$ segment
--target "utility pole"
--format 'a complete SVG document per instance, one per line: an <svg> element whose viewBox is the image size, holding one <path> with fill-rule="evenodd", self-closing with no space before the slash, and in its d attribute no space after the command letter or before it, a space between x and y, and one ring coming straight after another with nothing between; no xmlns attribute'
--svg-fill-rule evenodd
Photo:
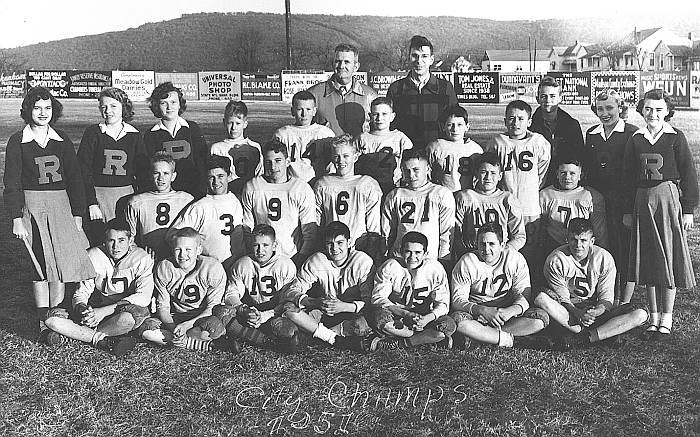
<svg viewBox="0 0 700 437"><path fill-rule="evenodd" d="M286 35L286 68L291 71L292 67L292 53L291 38L290 23L291 19L290 4L290 0L285 0L285 13Z"/></svg>

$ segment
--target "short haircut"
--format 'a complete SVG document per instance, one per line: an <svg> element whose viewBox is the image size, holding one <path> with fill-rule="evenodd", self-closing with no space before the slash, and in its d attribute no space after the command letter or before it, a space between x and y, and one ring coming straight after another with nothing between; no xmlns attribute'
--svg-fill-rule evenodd
<svg viewBox="0 0 700 437"><path fill-rule="evenodd" d="M568 165L570 164L578 166L580 168L584 167L583 166L581 161L571 154L567 154L570 156L564 156L559 159L557 163L557 169L562 165Z"/></svg>
<svg viewBox="0 0 700 437"><path fill-rule="evenodd" d="M391 98L385 97L377 97L371 102L370 109L375 107L379 105L388 105L392 110L393 112L393 102Z"/></svg>
<svg viewBox="0 0 700 437"><path fill-rule="evenodd" d="M170 92L176 92L178 96L180 106L178 113L180 115L186 111L186 100L180 88L174 86L172 82L168 81L158 85L147 99L150 109L156 118L162 118L163 116L162 112L160 109L160 101L167 98Z"/></svg>
<svg viewBox="0 0 700 437"><path fill-rule="evenodd" d="M432 55L434 50L432 43L424 36L418 35L414 35L410 40L409 47L409 51L415 48L419 49L426 46L430 48L430 52Z"/></svg>
<svg viewBox="0 0 700 437"><path fill-rule="evenodd" d="M561 85L554 77L550 76L544 76L541 80L538 85L538 97L540 93L542 88L546 86L549 87L553 87L559 89L560 89Z"/></svg>
<svg viewBox="0 0 700 437"><path fill-rule="evenodd" d="M176 227L169 240L170 247L174 247L175 241L179 238L191 238L197 240L198 245L201 245L203 238L201 234L192 227L186 227L178 229Z"/></svg>
<svg viewBox="0 0 700 437"><path fill-rule="evenodd" d="M105 237L107 232L111 230L115 231L124 232L130 237L132 237L131 228L128 222L123 218L115 218L108 221L105 225Z"/></svg>
<svg viewBox="0 0 700 437"><path fill-rule="evenodd" d="M478 236L491 232L497 235L499 243L503 243L503 230L500 224L495 222L488 222L479 227L476 235L478 240Z"/></svg>
<svg viewBox="0 0 700 437"><path fill-rule="evenodd" d="M288 154L287 146L278 139L272 139L263 145L262 150L263 157L267 152L282 153L287 159L289 156L289 152Z"/></svg>
<svg viewBox="0 0 700 437"><path fill-rule="evenodd" d="M500 158L498 154L494 152L486 152L479 157L475 168L478 170L483 164L489 164L498 167L499 171L503 171L501 162Z"/></svg>
<svg viewBox="0 0 700 437"><path fill-rule="evenodd" d="M404 151L402 157L401 161L402 163L406 162L411 159L417 159L429 163L428 158L425 150L416 148L412 148Z"/></svg>
<svg viewBox="0 0 700 437"><path fill-rule="evenodd" d="M250 233L250 240L252 243L252 239L257 236L265 236L269 238L274 241L276 240L276 233L274 228L268 224L256 224Z"/></svg>
<svg viewBox="0 0 700 437"><path fill-rule="evenodd" d="M639 114L644 115L643 111L644 105L646 100L665 100L668 110L668 115L664 119L664 121L669 121L673 116L675 112L675 105L671 100L669 94L661 89L653 89L646 92L643 97L638 103L636 109Z"/></svg>
<svg viewBox="0 0 700 437"><path fill-rule="evenodd" d="M580 235L589 232L593 234L593 227L589 219L581 218L574 218L569 221L567 228L568 233L572 235Z"/></svg>
<svg viewBox="0 0 700 437"><path fill-rule="evenodd" d="M401 244L402 250L409 243L417 243L422 245L425 252L428 247L428 241L427 237L423 234L419 232L415 231L409 231L402 237Z"/></svg>
<svg viewBox="0 0 700 437"><path fill-rule="evenodd" d="M337 137L331 138L329 145L333 148L339 147L346 146L352 147L355 153L359 153L359 146L357 141L349 134L344 134Z"/></svg>
<svg viewBox="0 0 700 437"><path fill-rule="evenodd" d="M625 102L619 93L615 89L609 88L604 88L596 95L594 100L591 105L592 112L597 115L596 106L596 101L603 101L611 99L615 101L620 109L620 118L626 118L627 114L629 108L627 102Z"/></svg>
<svg viewBox="0 0 700 437"><path fill-rule="evenodd" d="M248 115L248 109L246 104L242 101L238 101L230 100L227 104L224 110L224 118L228 120L235 116L245 119Z"/></svg>
<svg viewBox="0 0 700 437"><path fill-rule="evenodd" d="M21 104L20 115L23 120L29 125L33 125L32 113L35 103L40 100L51 100L52 114L50 124L54 123L62 116L63 106L56 97L54 97L48 89L40 86L36 86L29 89Z"/></svg>
<svg viewBox="0 0 700 437"><path fill-rule="evenodd" d="M100 102L103 97L107 97L112 98L118 101L122 106L122 120L127 122L132 120L134 115L133 103L125 92L119 88L113 87L105 87L100 93L98 97L98 102Z"/></svg>
<svg viewBox="0 0 700 437"><path fill-rule="evenodd" d="M316 99L314 95L310 92L307 90L303 90L294 94L294 95L292 99L292 106L294 106L300 101L313 101L315 106L316 104Z"/></svg>
<svg viewBox="0 0 700 437"><path fill-rule="evenodd" d="M174 172L176 165L175 161L173 157L170 153L163 151L157 151L151 159L151 168L153 168L154 164L158 162L164 162L170 164Z"/></svg>
<svg viewBox="0 0 700 437"><path fill-rule="evenodd" d="M528 118L531 118L532 114L532 107L526 102L522 100L517 99L512 101L507 104L505 111L506 116L509 111L515 109L524 111L528 114Z"/></svg>
<svg viewBox="0 0 700 437"><path fill-rule="evenodd" d="M334 53L345 52L352 52L357 60L358 56L359 58L359 49L355 46L351 44L342 43L337 45L334 49Z"/></svg>
<svg viewBox="0 0 700 437"><path fill-rule="evenodd" d="M454 118L460 117L464 119L465 123L469 122L467 110L460 106L459 104L449 106L440 114L439 119L442 124L446 123L447 119L451 117L456 117Z"/></svg>
<svg viewBox="0 0 700 437"><path fill-rule="evenodd" d="M337 238L338 236L342 236L349 240L350 238L350 231L347 225L339 221L332 221L326 225L323 233L323 237L324 241Z"/></svg>
<svg viewBox="0 0 700 437"><path fill-rule="evenodd" d="M218 168L222 169L226 171L226 173L230 175L231 169L231 159L226 156L215 155L211 155L208 160L207 165L207 170L210 170Z"/></svg>

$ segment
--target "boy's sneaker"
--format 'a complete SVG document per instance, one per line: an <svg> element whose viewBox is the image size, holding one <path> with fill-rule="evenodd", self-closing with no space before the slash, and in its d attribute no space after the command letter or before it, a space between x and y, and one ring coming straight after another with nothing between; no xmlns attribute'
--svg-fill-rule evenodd
<svg viewBox="0 0 700 437"><path fill-rule="evenodd" d="M437 344L439 348L443 348L448 350L452 349L454 345L454 341L452 336L450 335L446 335L444 339L437 343Z"/></svg>
<svg viewBox="0 0 700 437"><path fill-rule="evenodd" d="M96 347L99 349L104 350L118 357L124 356L135 348L137 341L134 337L129 336L125 337L114 337L108 336L97 343Z"/></svg>
<svg viewBox="0 0 700 437"><path fill-rule="evenodd" d="M54 347L62 345L68 342L68 338L56 332L46 328L40 334L41 341L46 344Z"/></svg>
<svg viewBox="0 0 700 437"><path fill-rule="evenodd" d="M464 351L469 349L472 344L472 340L468 337L459 333L455 333L452 337L453 343L452 347L458 350Z"/></svg>
<svg viewBox="0 0 700 437"><path fill-rule="evenodd" d="M228 352L234 354L239 354L241 351L241 345L235 337L229 335L225 335L217 339L212 341L211 344L216 349L224 352Z"/></svg>
<svg viewBox="0 0 700 437"><path fill-rule="evenodd" d="M400 339L391 337L387 337L383 338L379 338L372 342L370 350L372 351L383 350L387 351L390 350L397 350L401 348Z"/></svg>

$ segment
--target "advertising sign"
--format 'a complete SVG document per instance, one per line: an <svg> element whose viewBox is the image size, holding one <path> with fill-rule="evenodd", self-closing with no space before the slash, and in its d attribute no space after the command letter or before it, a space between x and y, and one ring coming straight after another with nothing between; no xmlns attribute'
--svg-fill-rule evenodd
<svg viewBox="0 0 700 437"><path fill-rule="evenodd" d="M299 91L305 90L317 83L325 81L332 75L332 72L314 71L287 71L283 70L281 76L282 100L288 103L291 103L293 95Z"/></svg>
<svg viewBox="0 0 700 437"><path fill-rule="evenodd" d="M503 103L518 99L526 102L532 105L537 103L537 91L538 85L543 75L542 73L499 73L500 97L500 102Z"/></svg>
<svg viewBox="0 0 700 437"><path fill-rule="evenodd" d="M591 99L591 72L549 72L548 75L555 78L561 85L561 105L590 105Z"/></svg>
<svg viewBox="0 0 700 437"><path fill-rule="evenodd" d="M129 97L133 101L145 101L151 94L155 86L155 77L153 71L112 71L112 86L119 88L126 92Z"/></svg>
<svg viewBox="0 0 700 437"><path fill-rule="evenodd" d="M26 73L26 79L28 87L42 86L48 89L54 97L61 98L69 98L69 84L67 72L64 70L28 70Z"/></svg>
<svg viewBox="0 0 700 437"><path fill-rule="evenodd" d="M387 73L371 74L369 78L369 84L372 88L376 90L379 96L386 97L389 86L394 82L406 76L407 72L398 72L396 73Z"/></svg>
<svg viewBox="0 0 700 437"><path fill-rule="evenodd" d="M242 100L271 101L281 101L281 88L280 75L276 73L241 73L242 93Z"/></svg>
<svg viewBox="0 0 700 437"><path fill-rule="evenodd" d="M112 86L112 71L67 71L69 83L68 90L68 98L97 99L103 88Z"/></svg>
<svg viewBox="0 0 700 437"><path fill-rule="evenodd" d="M690 106L693 108L700 109L700 71L690 71L690 82L691 80L690 89Z"/></svg>
<svg viewBox="0 0 700 437"><path fill-rule="evenodd" d="M21 98L23 94L26 83L26 77L24 73L15 74L4 76L0 76L0 98Z"/></svg>
<svg viewBox="0 0 700 437"><path fill-rule="evenodd" d="M688 72L673 72L642 72L640 80L641 82L641 95L652 89L662 89L669 94L673 103L678 107L690 107L690 76Z"/></svg>
<svg viewBox="0 0 700 437"><path fill-rule="evenodd" d="M608 88L616 90L622 98L630 107L634 107L639 99L640 75L639 71L604 71L600 72L591 72L591 103L593 103L597 94L604 88Z"/></svg>
<svg viewBox="0 0 700 437"><path fill-rule="evenodd" d="M199 100L242 100L241 85L241 73L237 71L208 71L204 72L199 72Z"/></svg>
<svg viewBox="0 0 700 437"><path fill-rule="evenodd" d="M166 82L172 82L174 86L181 89L186 100L198 100L199 96L198 79L197 73L165 73L155 72L155 79L156 85Z"/></svg>
<svg viewBox="0 0 700 437"><path fill-rule="evenodd" d="M498 103L499 99L499 81L497 72L482 72L478 73L472 72L466 73L454 73L454 85L457 98L460 103Z"/></svg>

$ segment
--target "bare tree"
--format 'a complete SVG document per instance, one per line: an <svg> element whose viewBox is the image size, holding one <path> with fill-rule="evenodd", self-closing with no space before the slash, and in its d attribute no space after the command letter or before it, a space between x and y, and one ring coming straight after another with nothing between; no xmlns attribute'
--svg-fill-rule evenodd
<svg viewBox="0 0 700 437"><path fill-rule="evenodd" d="M258 28L250 27L239 32L236 42L237 45L236 50L238 64L238 68L245 71L258 71L262 64L261 54L262 56L261 44L263 40L263 36L261 32Z"/></svg>

